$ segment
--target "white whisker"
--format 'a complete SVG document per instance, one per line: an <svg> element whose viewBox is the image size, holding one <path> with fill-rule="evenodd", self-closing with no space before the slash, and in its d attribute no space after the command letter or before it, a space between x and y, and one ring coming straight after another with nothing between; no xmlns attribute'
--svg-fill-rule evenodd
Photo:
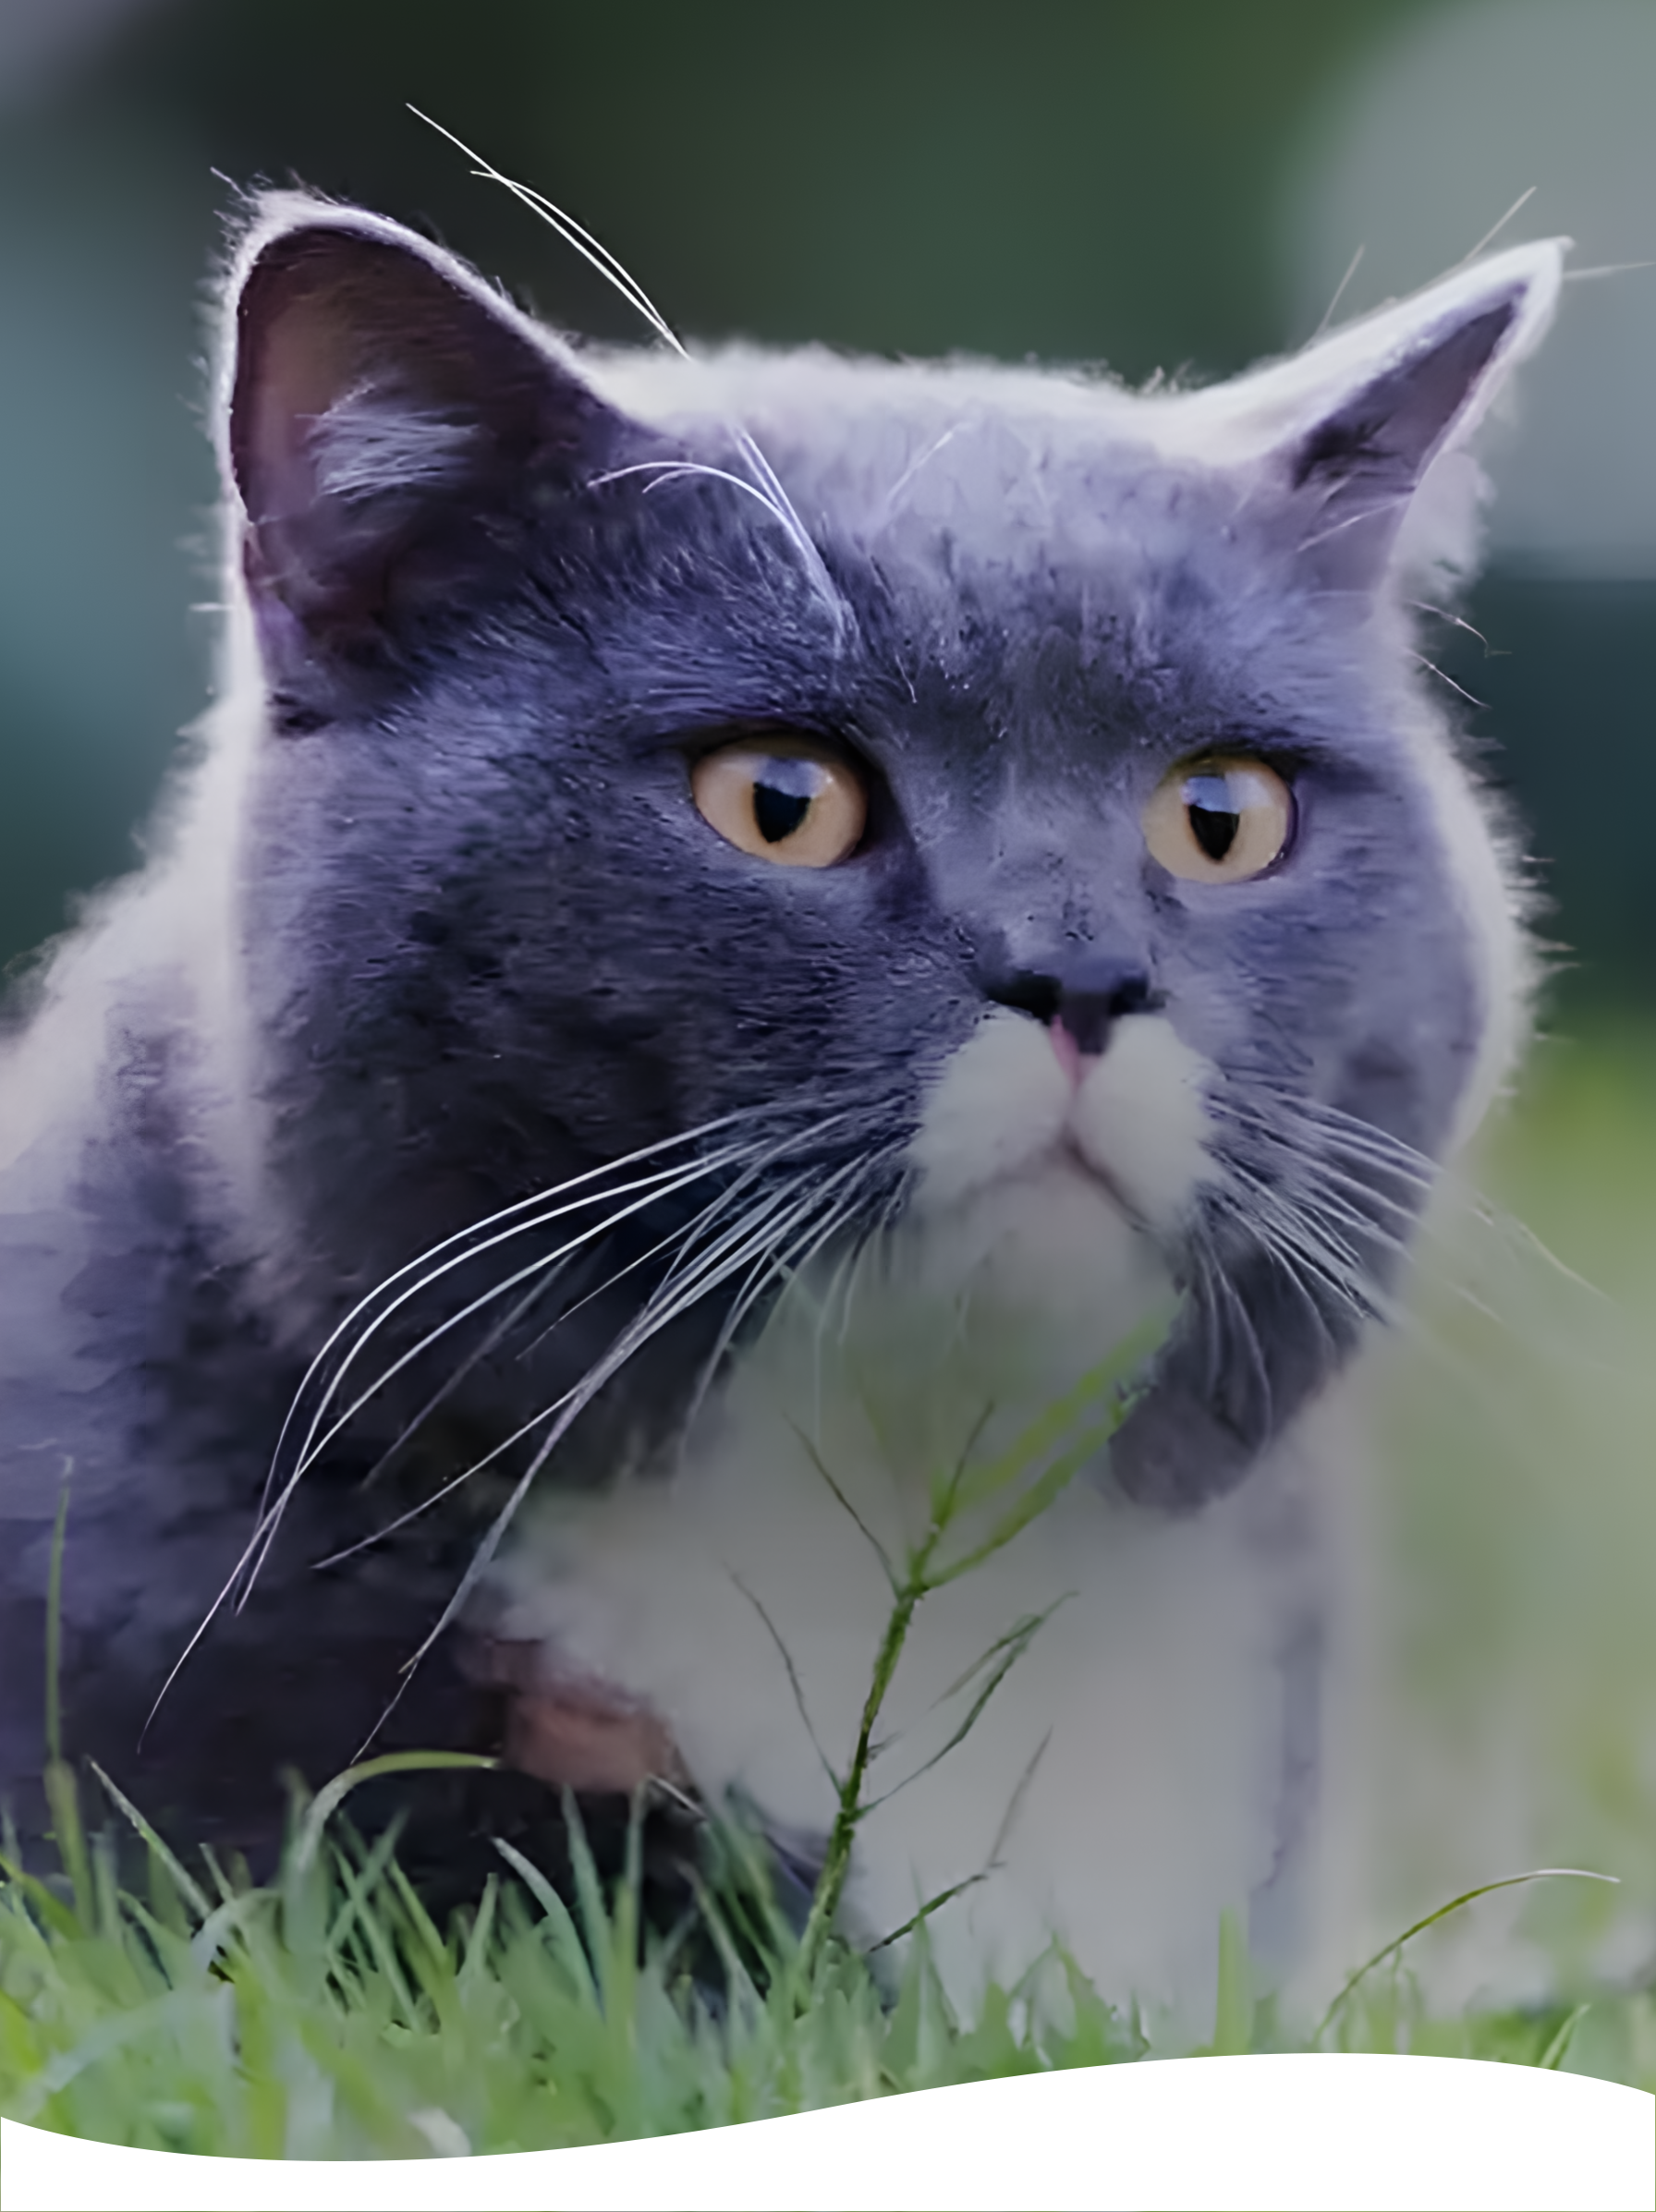
<svg viewBox="0 0 1656 2212"><path fill-rule="evenodd" d="M823 1338L832 1325L835 1302L843 1295L843 1310L837 1336L842 1349L848 1340L854 1297L861 1266L884 1225L890 1203L889 1197L879 1217L850 1241L829 1280L818 1313L813 1349L813 1434L821 1438L822 1374L822 1364ZM860 1184L847 1196L799 1264L802 1269L823 1245L867 1205L867 1197ZM865 1182L875 1188L908 1149L906 1141L887 1147L866 1163Z"/></svg>
<svg viewBox="0 0 1656 2212"><path fill-rule="evenodd" d="M778 1121L778 1108L740 1109L603 1164L508 1206L441 1241L389 1275L337 1324L310 1365L283 1425L253 1531L233 1570L166 1676L145 1727L223 1607L241 1589L244 1605L301 1477L373 1395L457 1326L527 1281L532 1285L521 1311L545 1291L545 1276L577 1250L611 1233L618 1222L734 1164L737 1181L682 1228L658 1242L647 1258L678 1241L681 1251L642 1311L588 1374L427 1499L348 1551L353 1552L405 1525L549 1422L553 1424L437 1623L407 1665L412 1669L448 1623L487 1565L533 1478L578 1415L628 1356L702 1295L774 1246L773 1215L796 1195L804 1178L792 1177L713 1243L690 1256L688 1248L763 1171L803 1143L813 1146L867 1109L845 1108L767 1140L744 1139L683 1166L663 1167L623 1185L594 1188L626 1169L744 1123ZM461 1265L567 1214L636 1193L632 1202L469 1303L397 1359L322 1433L322 1426L352 1363L396 1311ZM309 1425L298 1462L273 1499L277 1465L304 1394L350 1330L361 1331L335 1371ZM609 1280L617 1281L642 1262L634 1260Z"/></svg>
<svg viewBox="0 0 1656 2212"><path fill-rule="evenodd" d="M662 341L683 357L685 348L652 301L616 257L579 223L534 188L527 187L499 171L454 133L409 103L409 112L446 140L477 166L476 174L483 180L498 183L553 226L569 246L579 254L635 308Z"/></svg>
<svg viewBox="0 0 1656 2212"><path fill-rule="evenodd" d="M617 1222L713 1172L724 1155L709 1162L621 1186L625 1192L643 1188L646 1194L487 1291L429 1332L420 1343L396 1358L319 1435L323 1422L347 1371L359 1355L396 1311L466 1260L596 1200L592 1194L513 1227L455 1257L404 1291L365 1330L337 1370L311 1420L298 1460L234 1571L235 1581L246 1580L237 1610L244 1609L286 1506L301 1478L378 1392L448 1331L528 1280L539 1276L579 1248L609 1234ZM605 1191L597 1197L613 1197L616 1193Z"/></svg>
<svg viewBox="0 0 1656 2212"><path fill-rule="evenodd" d="M1321 1281L1326 1289L1336 1289L1294 1242L1272 1229L1262 1233L1261 1240L1310 1319L1326 1356L1332 1361L1338 1355L1339 1347L1313 1285ZM1347 1306L1353 1303L1343 1286L1337 1285L1337 1294Z"/></svg>
<svg viewBox="0 0 1656 2212"><path fill-rule="evenodd" d="M1428 1185L1434 1184L1440 1172L1437 1163L1415 1147L1372 1123L1321 1100L1294 1098L1292 1094L1279 1091L1272 1094L1280 1102L1302 1119L1343 1135L1353 1142L1367 1146L1395 1166L1399 1172L1409 1171Z"/></svg>
<svg viewBox="0 0 1656 2212"><path fill-rule="evenodd" d="M381 1295L435 1258L501 1222L564 1194L666 1151L700 1139L739 1122L758 1119L773 1110L749 1108L737 1111L568 1178L550 1191L539 1191L444 1238L394 1271L357 1303L330 1333L305 1371L278 1435L261 1501L261 1513L266 1508L286 1437L306 1392L337 1344Z"/></svg>
<svg viewBox="0 0 1656 2212"><path fill-rule="evenodd" d="M775 1276L800 1272L858 1209L863 1189L904 1148L894 1146L868 1160L854 1161L810 1193L783 1234L798 1222L808 1223L804 1239L790 1251L774 1247L759 1261L727 1315L715 1345L704 1366L684 1425L687 1437L720 1367L745 1319ZM821 1209L838 1185L850 1183L849 1192L822 1218Z"/></svg>
<svg viewBox="0 0 1656 2212"><path fill-rule="evenodd" d="M1378 1287L1371 1282L1358 1256L1319 1232L1297 1209L1285 1205L1263 1185L1241 1194L1232 1204L1235 1214L1249 1239L1270 1250L1280 1262L1290 1259L1309 1270L1343 1304L1363 1319L1377 1312Z"/></svg>
<svg viewBox="0 0 1656 2212"><path fill-rule="evenodd" d="M1203 1395L1211 1399L1217 1387L1223 1365L1223 1340L1212 1278L1220 1264L1205 1233L1193 1237L1191 1256L1195 1267L1191 1287L1200 1316L1206 1353Z"/></svg>
<svg viewBox="0 0 1656 2212"><path fill-rule="evenodd" d="M1381 1129L1337 1110L1270 1088L1271 1111L1222 1092L1211 1101L1216 1116L1260 1136L1297 1162L1309 1151L1319 1154L1332 1145L1430 1193L1439 1183L1441 1172L1426 1156Z"/></svg>
<svg viewBox="0 0 1656 2212"><path fill-rule="evenodd" d="M1215 1257L1214 1280L1238 1326L1248 1357L1250 1369L1261 1401L1267 1428L1270 1427L1273 1399L1262 1348L1246 1303L1241 1297L1222 1260Z"/></svg>
<svg viewBox="0 0 1656 2212"><path fill-rule="evenodd" d="M1411 651L1409 657L1441 681L1460 698L1473 707L1481 710L1487 708L1487 703L1479 699L1426 656L1417 651Z"/></svg>
<svg viewBox="0 0 1656 2212"><path fill-rule="evenodd" d="M1255 1232L1282 1260L1289 1260L1321 1282L1360 1320L1379 1317L1390 1309L1390 1302L1358 1256L1342 1240L1328 1234L1297 1209L1273 1209L1267 1220L1256 1218Z"/></svg>
<svg viewBox="0 0 1656 2212"><path fill-rule="evenodd" d="M882 518L889 520L902 495L923 469L966 428L960 421L951 425L927 445L919 456L906 467L885 494Z"/></svg>
<svg viewBox="0 0 1656 2212"><path fill-rule="evenodd" d="M1366 242L1358 246L1323 313L1309 342L1314 344L1329 328L1341 299L1355 277L1366 253Z"/></svg>
<svg viewBox="0 0 1656 2212"><path fill-rule="evenodd" d="M1454 266L1455 270L1466 267L1494 240L1534 195L1539 188L1533 185L1525 189L1500 218Z"/></svg>
<svg viewBox="0 0 1656 2212"><path fill-rule="evenodd" d="M1451 1169L1439 1168L1413 1147L1342 1109L1266 1088L1275 1105L1273 1113L1232 1096L1214 1100L1215 1115L1266 1143L1285 1162L1284 1181L1273 1188L1276 1200L1293 1205L1343 1253L1342 1274L1352 1257L1345 1232L1400 1260L1412 1259L1421 1240L1450 1257L1449 1267L1436 1266L1435 1276L1453 1297L1501 1329L1516 1324L1473 1288L1458 1263L1466 1255L1464 1234L1468 1220L1519 1261L1537 1259L1562 1280L1602 1303L1604 1295L1560 1260L1525 1227ZM1370 1280L1361 1294L1392 1327L1405 1327L1407 1312L1402 1301L1384 1297ZM1226 1159L1233 1173L1245 1165Z"/></svg>
<svg viewBox="0 0 1656 2212"><path fill-rule="evenodd" d="M737 1273L764 1248L766 1240L762 1235L707 1264L703 1272L691 1275L670 1300L663 1301L660 1292L563 1402L557 1418L483 1537L440 1617L405 1665L405 1673L416 1668L454 1620L493 1560L502 1540L544 1465L568 1428L608 1379L646 1343L719 1282Z"/></svg>
<svg viewBox="0 0 1656 2212"><path fill-rule="evenodd" d="M1354 1233L1360 1240L1401 1259L1410 1257L1412 1246L1406 1237L1386 1227L1371 1214L1333 1191L1319 1191L1314 1172L1307 1174L1299 1187L1289 1189L1274 1188L1270 1194L1284 1210L1317 1228L1355 1270L1363 1270L1368 1264L1363 1254L1347 1243L1346 1232Z"/></svg>
<svg viewBox="0 0 1656 2212"><path fill-rule="evenodd" d="M1267 1182L1238 1162L1231 1164L1230 1176L1244 1193L1244 1211L1248 1218L1263 1221L1272 1221L1290 1235L1311 1223L1297 1194L1291 1195ZM1343 1264L1358 1273L1362 1269L1361 1256L1336 1236L1330 1236L1330 1246Z"/></svg>
<svg viewBox="0 0 1656 2212"><path fill-rule="evenodd" d="M635 476L649 475L652 480L645 487L647 494L671 481L688 478L703 478L724 482L756 501L774 518L781 519L772 500L762 490L731 471L699 462L661 460L639 463L609 471L588 480L590 488L596 489Z"/></svg>
<svg viewBox="0 0 1656 2212"><path fill-rule="evenodd" d="M317 1568L333 1565L361 1551L390 1536L440 1502L535 1429L566 1409L578 1395L582 1395L582 1404L589 1402L593 1392L615 1367L606 1361L599 1363L605 1370L605 1378L590 1375L494 1447L491 1452L470 1465L428 1498L352 1546L314 1563ZM808 1174L793 1177L778 1190L766 1193L753 1208L712 1246L696 1255L691 1264L694 1273L705 1275L710 1265L714 1269L713 1282L731 1270L718 1265L728 1246L745 1239L748 1251L761 1241L767 1245L754 1275L761 1278L766 1271L774 1245L775 1232L772 1231L764 1240L756 1234L773 1214L784 1209L809 1180ZM730 1203L730 1193L726 1191L693 1219L688 1226L661 1240L644 1258L651 1257L678 1241L682 1258L692 1238L703 1232L709 1221ZM822 1190L813 1195L810 1207L797 1208L784 1225L783 1234L798 1220L805 1217L834 1185L845 1180L848 1171L841 1170ZM641 1262L636 1259L615 1272L590 1296L595 1296L631 1271ZM677 1262L658 1288L656 1299L678 1283L681 1270ZM789 1143L798 1141L797 1136L773 1146L766 1156L766 1161L785 1150ZM688 1302L681 1298L655 1324L661 1326ZM542 1465L556 1438L553 1438L537 1452L535 1468ZM855 1173L866 1175L869 1162L853 1162ZM742 1180L751 1181L758 1170L752 1165L746 1169ZM639 1334L625 1355L629 1356L644 1339ZM692 1297L699 1294L701 1288L712 1287L712 1282L701 1283L692 1291ZM819 1123L811 1132L814 1138L823 1126L833 1124ZM429 1644L414 1655L413 1665L428 1647ZM559 1438L567 1427L567 1421L559 1427ZM571 1410L569 1419L581 1409L578 1406ZM649 1319L649 1307L639 1320Z"/></svg>
<svg viewBox="0 0 1656 2212"><path fill-rule="evenodd" d="M1365 1202L1401 1221L1406 1233L1412 1234L1419 1224L1421 1215L1419 1204L1395 1198L1360 1177L1331 1166L1327 1160L1309 1156L1301 1161L1301 1184L1314 1195L1326 1193L1345 1203L1349 1199L1358 1200L1358 1212Z"/></svg>
<svg viewBox="0 0 1656 2212"><path fill-rule="evenodd" d="M681 1257L691 1248L694 1239L740 1199L745 1192L798 1140L797 1132L762 1152L749 1153L738 1175L688 1222L670 1231L564 1309L524 1350L519 1357L529 1357L558 1328L609 1290L669 1248L677 1246Z"/></svg>
<svg viewBox="0 0 1656 2212"><path fill-rule="evenodd" d="M499 1346L536 1304L553 1288L562 1267L554 1266L493 1324L481 1341L413 1416L360 1479L363 1490L373 1485L389 1465L468 1376Z"/></svg>
<svg viewBox="0 0 1656 2212"><path fill-rule="evenodd" d="M523 185L494 167L452 132L409 103L409 112L445 139L475 164L479 178L499 184L543 221L629 303L662 342L682 359L689 359L687 348L641 286L609 249L540 190ZM778 477L750 435L737 424L725 427L758 480L758 495L794 543L814 587L832 613L837 630L845 626L848 611Z"/></svg>

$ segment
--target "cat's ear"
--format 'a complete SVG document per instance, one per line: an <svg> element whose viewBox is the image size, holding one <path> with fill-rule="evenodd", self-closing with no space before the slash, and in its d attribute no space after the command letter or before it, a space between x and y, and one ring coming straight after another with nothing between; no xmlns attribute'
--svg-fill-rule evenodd
<svg viewBox="0 0 1656 2212"><path fill-rule="evenodd" d="M244 521L244 566L267 653L283 664L380 662L465 602L481 578L509 566L529 529L615 458L632 429L599 398L567 353L457 261L393 223L294 195L271 196L239 253L231 283L220 425L225 468Z"/></svg>
<svg viewBox="0 0 1656 2212"><path fill-rule="evenodd" d="M1377 584L1431 464L1475 427L1507 372L1540 340L1556 303L1566 241L1553 240L1513 249L1451 275L1416 296L1356 322L1289 359L1180 402L1193 428L1214 443L1215 456L1263 469L1270 491L1281 497L1297 554L1316 583L1325 589L1366 590ZM1435 551L1424 530L1423 551Z"/></svg>

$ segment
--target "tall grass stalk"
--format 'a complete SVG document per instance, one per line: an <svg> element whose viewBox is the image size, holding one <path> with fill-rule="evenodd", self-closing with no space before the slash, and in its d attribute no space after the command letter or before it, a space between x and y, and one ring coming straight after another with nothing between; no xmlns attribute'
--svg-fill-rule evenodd
<svg viewBox="0 0 1656 2212"><path fill-rule="evenodd" d="M877 1648L852 1753L843 1775L834 1773L837 1807L800 1945L799 1963L808 1971L837 1919L860 1822L883 1798L868 1796L873 1761L892 1744L878 1742L879 1724L917 1613L929 1597L984 1565L1053 1503L1083 1465L1104 1449L1129 1408L1126 1388L1163 1332L1160 1323L1120 1346L1023 1430L1005 1451L978 1463L972 1455L989 1416L986 1411L953 1464L932 1471L928 1482L928 1517L922 1532L897 1561L871 1532L808 1439L800 1438L822 1477L873 1550L892 1594L890 1610ZM1014 1623L950 1688L949 1697L973 1691L965 1717L939 1750L883 1796L917 1779L966 1740L998 1687L1054 1610ZM965 1884L927 1902L886 1943L908 1933ZM986 1878L993 1865L970 1879Z"/></svg>

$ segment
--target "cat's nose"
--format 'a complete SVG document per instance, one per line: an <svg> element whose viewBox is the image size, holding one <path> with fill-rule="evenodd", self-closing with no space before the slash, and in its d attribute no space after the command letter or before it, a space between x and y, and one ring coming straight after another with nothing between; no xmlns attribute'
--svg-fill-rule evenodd
<svg viewBox="0 0 1656 2212"><path fill-rule="evenodd" d="M984 991L992 1001L1029 1014L1056 1030L1061 1030L1080 1056L1095 1056L1103 1052L1114 1023L1124 1015L1148 1011L1157 1003L1149 974L1140 964L1123 959L1092 957L1055 965L1049 970L1023 970L983 978Z"/></svg>

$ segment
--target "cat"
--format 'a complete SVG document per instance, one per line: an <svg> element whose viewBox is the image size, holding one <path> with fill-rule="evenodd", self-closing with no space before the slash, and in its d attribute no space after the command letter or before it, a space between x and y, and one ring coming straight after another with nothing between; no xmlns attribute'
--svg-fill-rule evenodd
<svg viewBox="0 0 1656 2212"><path fill-rule="evenodd" d="M225 286L213 412L225 490L222 692L142 877L112 892L32 983L3 1067L0 1784L38 1830L53 1529L67 1479L59 1683L65 1754L95 1757L167 1833L269 1853L287 1766L319 1781L360 1749L498 1743L536 1802L663 1777L683 1796L745 1808L791 1865L818 1858L891 1594L871 1547L914 1528L924 1472L1005 1442L1137 1331L1165 1324L1115 1434L1011 1545L923 1606L892 1693L893 1763L919 1768L955 1726L946 1693L1009 1633L1019 1649L968 1734L864 1821L844 1920L871 1944L946 1890L929 1932L960 2001L1059 1938L1107 1994L1170 2003L1203 1987L1226 1907L1286 1956L1302 1940L1330 1572L1339 1382L1389 1298L1432 1179L1508 1076L1528 1017L1524 899L1492 803L1461 763L1412 646L1410 591L1470 555L1479 480L1465 440L1553 310L1561 249L1511 249L1227 384L1136 395L1099 376L792 354L576 351L427 240L358 209L287 192L252 203Z"/></svg>

